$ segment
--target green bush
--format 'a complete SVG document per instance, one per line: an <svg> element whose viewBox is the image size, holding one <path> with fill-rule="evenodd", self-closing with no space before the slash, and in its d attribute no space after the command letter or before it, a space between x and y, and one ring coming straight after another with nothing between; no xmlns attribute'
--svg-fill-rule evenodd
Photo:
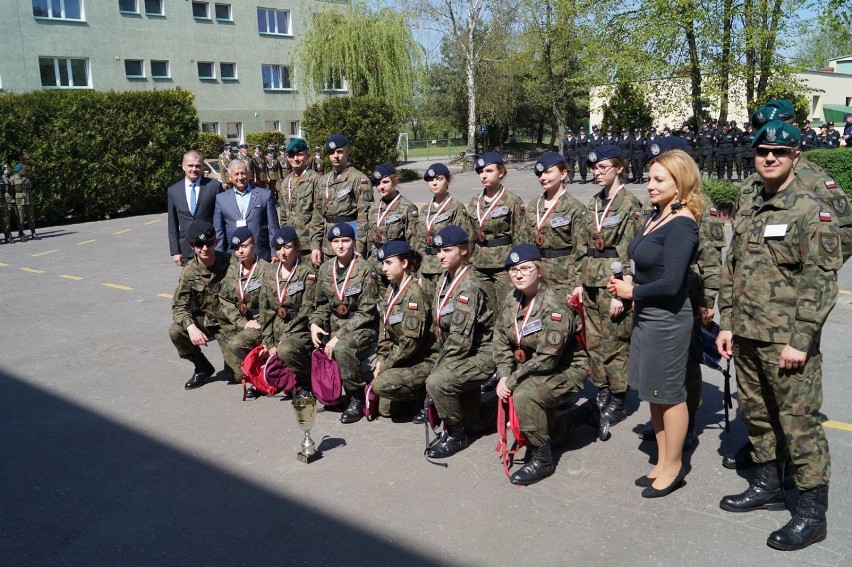
<svg viewBox="0 0 852 567"><path fill-rule="evenodd" d="M398 170L398 174L401 182L420 181L422 178L420 174L417 170L406 168L402 168Z"/></svg>
<svg viewBox="0 0 852 567"><path fill-rule="evenodd" d="M76 220L93 220L123 214L141 214L165 210L167 187L183 176L181 169L182 154L189 148L198 147L198 118L192 93L185 89L147 92L113 92L53 90L0 96L0 157L11 162L25 161L33 183L36 214L51 224L72 217Z"/></svg>
<svg viewBox="0 0 852 567"><path fill-rule="evenodd" d="M739 185L722 180L703 177L701 181L701 190L715 205L719 209L729 211L736 201L739 194Z"/></svg>
<svg viewBox="0 0 852 567"><path fill-rule="evenodd" d="M227 141L225 137L219 134L208 132L200 132L197 149L205 159L212 159L217 158L222 151L223 146Z"/></svg>
<svg viewBox="0 0 852 567"><path fill-rule="evenodd" d="M302 121L302 126L310 146L324 146L329 136L335 133L340 133L348 137L350 149L350 162L362 172L369 173L377 165L384 162L395 163L398 158L397 144L398 124L393 108L384 98L372 96L330 98L320 103L312 105L305 110Z"/></svg>
<svg viewBox="0 0 852 567"><path fill-rule="evenodd" d="M248 132L246 135L246 142L248 145L250 150L256 145L260 145L265 153L267 147L270 145L277 147L287 145L287 138L285 134L279 131L259 131L255 132Z"/></svg>
<svg viewBox="0 0 852 567"><path fill-rule="evenodd" d="M822 150L812 150L804 153L804 158L819 166L827 170L829 173L848 196L852 197L852 149L844 149Z"/></svg>

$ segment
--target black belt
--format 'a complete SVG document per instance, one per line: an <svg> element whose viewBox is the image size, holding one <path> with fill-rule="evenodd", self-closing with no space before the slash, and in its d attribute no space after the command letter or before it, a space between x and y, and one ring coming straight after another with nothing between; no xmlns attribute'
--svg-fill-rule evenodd
<svg viewBox="0 0 852 567"><path fill-rule="evenodd" d="M437 253L438 249L433 247L426 247L425 249L425 253L426 255L435 256Z"/></svg>
<svg viewBox="0 0 852 567"><path fill-rule="evenodd" d="M569 255L572 251L574 247L567 247L569 248L553 249L543 249L539 248L539 252L543 258L550 258L563 257Z"/></svg>
<svg viewBox="0 0 852 567"><path fill-rule="evenodd" d="M618 253L614 247L607 247L602 250L598 250L590 246L588 253L590 257L597 258L618 258Z"/></svg>
<svg viewBox="0 0 852 567"><path fill-rule="evenodd" d="M344 215L340 216L328 215L324 215L326 222L334 223L351 222L356 221L358 217L354 216Z"/></svg>
<svg viewBox="0 0 852 567"><path fill-rule="evenodd" d="M486 247L496 247L508 245L512 244L512 237L502 237L497 239L480 241L480 245Z"/></svg>

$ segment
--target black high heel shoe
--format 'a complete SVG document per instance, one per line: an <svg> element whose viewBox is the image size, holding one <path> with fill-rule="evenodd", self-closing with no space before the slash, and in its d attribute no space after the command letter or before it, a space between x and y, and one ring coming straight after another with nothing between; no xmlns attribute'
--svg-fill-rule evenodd
<svg viewBox="0 0 852 567"><path fill-rule="evenodd" d="M647 476L641 476L635 480L635 486L644 488L651 486L655 479Z"/></svg>
<svg viewBox="0 0 852 567"><path fill-rule="evenodd" d="M686 469L682 466L678 474L668 487L661 489L655 489L652 485L646 486L640 495L644 498L657 498L667 496L672 492L683 486L686 473Z"/></svg>

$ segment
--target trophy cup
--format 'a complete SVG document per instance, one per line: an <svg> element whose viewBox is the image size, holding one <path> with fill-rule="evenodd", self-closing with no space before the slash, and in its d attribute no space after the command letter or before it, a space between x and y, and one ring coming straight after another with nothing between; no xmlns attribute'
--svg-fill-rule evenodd
<svg viewBox="0 0 852 567"><path fill-rule="evenodd" d="M315 461L322 457L322 453L318 451L315 443L310 436L310 431L316 423L316 398L311 397L301 397L293 399L292 406L301 430L304 432L305 436L300 446L300 450L297 454L297 460L307 464Z"/></svg>

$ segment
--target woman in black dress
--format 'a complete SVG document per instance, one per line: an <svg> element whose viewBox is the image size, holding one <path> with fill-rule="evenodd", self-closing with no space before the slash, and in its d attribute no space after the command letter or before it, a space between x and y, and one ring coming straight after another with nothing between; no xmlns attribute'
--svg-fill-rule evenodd
<svg viewBox="0 0 852 567"><path fill-rule="evenodd" d="M700 174L693 160L683 150L673 150L660 155L650 162L648 193L654 208L640 231L629 244L628 251L631 260L633 277L627 276L623 279L611 278L607 289L618 297L635 303L634 326L630 344L629 383L638 389L640 398L650 403L651 417L658 448L658 462L650 473L637 479L636 484L644 488L642 496L648 498L665 496L682 485L685 474L682 464L683 445L688 425L688 413L686 403L685 372L693 323L692 310L687 291L687 272L697 249L698 231L696 220L704 211L704 200L700 192Z"/></svg>

